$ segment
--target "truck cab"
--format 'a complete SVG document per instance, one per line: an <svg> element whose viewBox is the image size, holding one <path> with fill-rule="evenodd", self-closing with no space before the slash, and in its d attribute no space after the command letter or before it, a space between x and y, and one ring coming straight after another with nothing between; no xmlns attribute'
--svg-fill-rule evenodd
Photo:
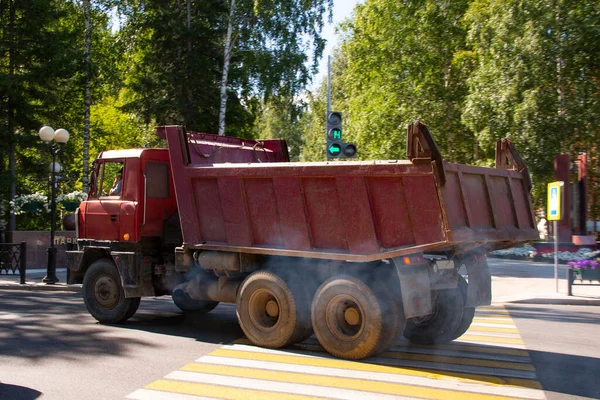
<svg viewBox="0 0 600 400"><path fill-rule="evenodd" d="M80 205L78 216L78 238L131 243L138 243L144 238L163 238L165 234L165 221L176 214L177 208L170 168L168 153L166 149L131 149L127 150L103 151L93 163L90 188L87 200Z"/></svg>

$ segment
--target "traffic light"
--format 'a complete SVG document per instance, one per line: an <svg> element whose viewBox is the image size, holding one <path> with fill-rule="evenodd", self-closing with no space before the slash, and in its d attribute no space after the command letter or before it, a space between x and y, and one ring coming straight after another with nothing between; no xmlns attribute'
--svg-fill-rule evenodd
<svg viewBox="0 0 600 400"><path fill-rule="evenodd" d="M327 140L326 149L327 159L338 158L348 158L355 157L357 152L356 144L350 143L344 143L342 140L342 116L341 112L329 112L327 115Z"/></svg>

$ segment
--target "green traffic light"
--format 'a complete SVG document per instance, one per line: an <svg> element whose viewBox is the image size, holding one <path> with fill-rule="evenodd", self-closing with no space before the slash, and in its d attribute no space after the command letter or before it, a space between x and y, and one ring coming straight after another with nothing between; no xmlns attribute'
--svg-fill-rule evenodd
<svg viewBox="0 0 600 400"><path fill-rule="evenodd" d="M334 128L329 131L329 136L331 140L341 140L342 138L342 133L341 129L337 128Z"/></svg>
<svg viewBox="0 0 600 400"><path fill-rule="evenodd" d="M331 144L333 145L329 146L328 151L331 156L337 157L341 152L341 146L338 144Z"/></svg>

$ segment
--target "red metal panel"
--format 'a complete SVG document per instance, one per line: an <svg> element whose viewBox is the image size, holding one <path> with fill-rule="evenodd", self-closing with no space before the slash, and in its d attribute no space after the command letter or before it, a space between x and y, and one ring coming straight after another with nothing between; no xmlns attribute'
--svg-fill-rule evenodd
<svg viewBox="0 0 600 400"><path fill-rule="evenodd" d="M414 230L413 231L417 245L441 241L445 239L443 228L441 209L433 176L409 176L403 177L403 181L407 202L408 210Z"/></svg>
<svg viewBox="0 0 600 400"><path fill-rule="evenodd" d="M276 197L282 237L286 248L292 250L302 250L307 251L312 249L307 217L306 217L300 178L287 178L274 177L273 182L274 193Z"/></svg>
<svg viewBox="0 0 600 400"><path fill-rule="evenodd" d="M247 199L248 211L250 219L251 229L253 241L255 245L270 246L281 246L284 244L281 232L274 188L272 180L265 178L244 179L244 183Z"/></svg>
<svg viewBox="0 0 600 400"><path fill-rule="evenodd" d="M516 216L514 215L513 202L506 200L511 198L510 187L509 189L507 178L498 176L490 176L489 179L491 191L491 199L493 207L497 217L498 229L507 228L516 228Z"/></svg>
<svg viewBox="0 0 600 400"><path fill-rule="evenodd" d="M485 186L485 180L483 175L479 175L463 172L463 177L462 184L469 202L472 219L472 228L477 229L493 229L490 207L488 201L488 195Z"/></svg>
<svg viewBox="0 0 600 400"><path fill-rule="evenodd" d="M443 193L447 217L451 229L456 229L467 228L469 225L463 202L458 172L447 172L446 177L446 184L443 189Z"/></svg>
<svg viewBox="0 0 600 400"><path fill-rule="evenodd" d="M340 177L336 179L338 193L340 193L340 204L346 231L347 239L350 253L355 254L369 254L378 252L380 250L375 230L365 178L361 176L355 176L351 177Z"/></svg>
<svg viewBox="0 0 600 400"><path fill-rule="evenodd" d="M303 180L303 187L310 230L313 241L313 247L323 249L331 249L348 250L348 245L346 236L344 230L343 216L340 208L340 203L335 178L308 178Z"/></svg>
<svg viewBox="0 0 600 400"><path fill-rule="evenodd" d="M195 206L198 212L193 219L187 222L193 225L197 224L197 228L194 226L193 230L199 229L201 240L205 242L218 242L227 243L227 236L219 192L217 179L193 179L192 184L194 191Z"/></svg>
<svg viewBox="0 0 600 400"><path fill-rule="evenodd" d="M391 248L410 245L415 243L413 232L413 228L407 211L407 206L402 181L399 177L391 178L372 177L368 179L369 193L375 219L375 224L382 247L387 248Z"/></svg>
<svg viewBox="0 0 600 400"><path fill-rule="evenodd" d="M225 229L227 233L227 241L229 245L236 246L252 246L251 230L240 179L236 177L223 177L218 179L219 194L221 199L221 203L225 224Z"/></svg>
<svg viewBox="0 0 600 400"><path fill-rule="evenodd" d="M515 202L515 206L517 211L517 217L521 223L523 228L528 228L533 229L537 231L534 220L532 214L531 205L530 207L531 202L528 198L528 194L523 187L524 183L522 179L511 179L511 185L513 190Z"/></svg>

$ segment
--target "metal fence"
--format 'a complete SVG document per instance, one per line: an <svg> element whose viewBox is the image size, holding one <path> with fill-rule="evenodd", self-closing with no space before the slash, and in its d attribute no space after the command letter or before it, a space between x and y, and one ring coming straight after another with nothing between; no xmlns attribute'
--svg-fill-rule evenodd
<svg viewBox="0 0 600 400"><path fill-rule="evenodd" d="M18 273L20 277L20 284L25 284L26 278L26 245L25 241L20 243L0 243L0 274L11 274L15 275Z"/></svg>

